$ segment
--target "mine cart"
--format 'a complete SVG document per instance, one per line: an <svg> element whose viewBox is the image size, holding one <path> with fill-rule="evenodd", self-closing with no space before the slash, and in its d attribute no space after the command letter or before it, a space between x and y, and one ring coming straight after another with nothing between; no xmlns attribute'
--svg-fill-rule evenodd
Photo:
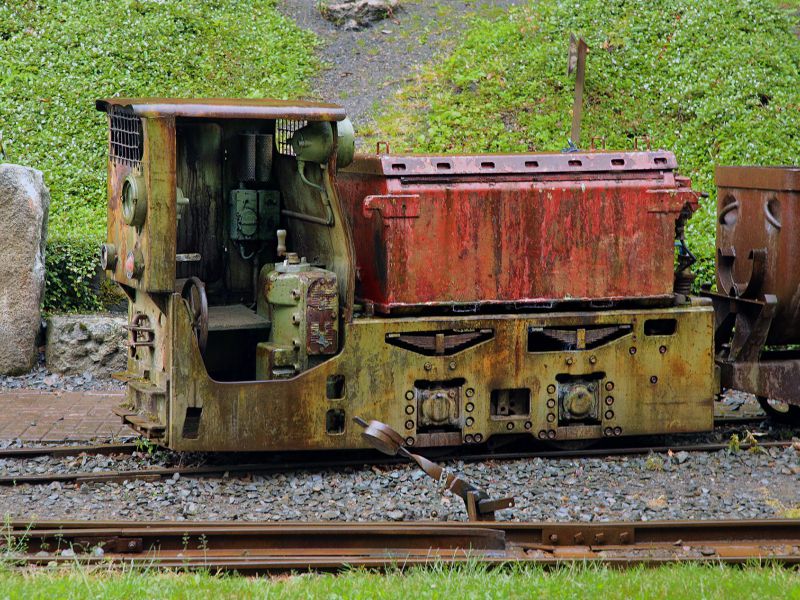
<svg viewBox="0 0 800 600"><path fill-rule="evenodd" d="M706 430L712 428L712 405L716 391L711 300L690 296L690 257L682 238L683 226L698 201L687 180L676 175L675 157L666 151L464 156L354 155L353 130L342 109L334 105L264 100L114 99L97 102L109 121L108 236L102 251L103 266L129 297L128 342L127 397L119 412L127 423L159 443L178 450L280 450L358 448L367 446L352 418L377 419L399 432L409 447L475 445L500 436L530 437L561 443L621 436Z"/></svg>
<svg viewBox="0 0 800 600"><path fill-rule="evenodd" d="M718 187L717 252L717 292L707 294L714 299L717 316L715 336L723 386L754 393L771 416L793 421L800 421L800 321L800 237L797 232L800 225L800 167L741 167L723 166L716 169L716 182Z"/></svg>

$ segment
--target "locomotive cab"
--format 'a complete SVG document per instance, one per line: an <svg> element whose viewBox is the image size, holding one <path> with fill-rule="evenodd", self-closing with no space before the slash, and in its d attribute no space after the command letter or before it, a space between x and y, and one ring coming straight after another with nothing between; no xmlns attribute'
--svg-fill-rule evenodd
<svg viewBox="0 0 800 600"><path fill-rule="evenodd" d="M125 404L118 411L126 422L160 444L179 450L295 450L369 447L351 418L377 419L402 432L407 446L451 446L484 442L493 436L516 435L558 442L710 429L716 388L712 345L713 311L708 300L688 296L684 265L675 274L675 241L698 199L686 179L675 176L675 157L667 151L465 156L354 155L353 130L342 109L334 105L266 100L112 99L97 102L109 120L108 235L102 250L102 265L129 297L128 367L118 377L128 382Z"/></svg>
<svg viewBox="0 0 800 600"><path fill-rule="evenodd" d="M188 317L193 341L208 377L219 382L288 379L338 353L340 312L349 310L348 297L352 297L352 244L342 218L330 173L353 159L353 130L341 109L332 105L275 101L120 99L98 100L97 109L107 112L109 123L108 238L101 250L101 263L129 297L129 370L117 376L129 382L130 407L146 407L157 432L167 419L174 354L175 310Z"/></svg>

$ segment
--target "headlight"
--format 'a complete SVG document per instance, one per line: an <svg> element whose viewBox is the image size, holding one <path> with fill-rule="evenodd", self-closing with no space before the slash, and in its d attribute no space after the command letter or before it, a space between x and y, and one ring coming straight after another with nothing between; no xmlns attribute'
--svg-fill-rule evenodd
<svg viewBox="0 0 800 600"><path fill-rule="evenodd" d="M122 194L121 198L123 218L128 225L136 227L140 227L143 225L147 211L147 205L146 188L143 176L130 174L126 178L122 187Z"/></svg>

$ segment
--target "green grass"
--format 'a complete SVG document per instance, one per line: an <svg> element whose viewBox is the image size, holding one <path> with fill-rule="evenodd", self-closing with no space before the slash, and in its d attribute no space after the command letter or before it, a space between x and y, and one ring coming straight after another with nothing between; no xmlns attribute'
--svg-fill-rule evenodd
<svg viewBox="0 0 800 600"><path fill-rule="evenodd" d="M236 97L273 96L282 98L303 94L314 68L314 40L275 10L274 3L253 0L160 2L121 0L105 1L7 0L0 4L0 124L10 161L29 165L44 171L52 196L51 224L54 233L80 231L105 232L106 121L94 108L94 99L107 96L223 96Z"/></svg>
<svg viewBox="0 0 800 600"><path fill-rule="evenodd" d="M89 239L94 262L98 240L105 234L106 210L106 119L94 109L94 99L107 96L248 97L300 97L307 91L308 79L316 71L315 38L278 13L274 0L170 0L162 1L108 0L100 3L88 0L5 0L0 3L0 127L8 160L41 169L52 193L49 238L59 242L47 268L57 271L48 291L48 308L92 308L89 291L71 297L70 287L86 287L85 256L69 270L58 270L66 258L60 251L63 240ZM77 252L88 244L76 241Z"/></svg>
<svg viewBox="0 0 800 600"><path fill-rule="evenodd" d="M398 104L377 123L381 139L390 139L394 151L457 152L555 151L565 148L570 126L574 81L565 73L568 37L572 31L584 37L592 49L588 59L583 128L584 143L593 135L605 136L608 149L630 149L635 136L650 135L653 146L675 151L682 172L693 177L695 188L712 194L689 226L690 243L700 257L700 280L713 280L714 229L714 164L797 164L800 153L800 43L795 32L796 18L770 0L666 0L662 2L623 0L538 0L495 19L473 18L459 45L447 59L435 61L419 79L400 94Z"/></svg>
<svg viewBox="0 0 800 600"><path fill-rule="evenodd" d="M692 599L735 599L800 598L800 576L789 569L757 567L737 568L714 566L681 566L623 571L589 567L564 568L548 572L537 568L509 568L490 571L479 565L452 569L446 566L390 573L386 575L355 571L339 575L304 575L272 579L225 576L217 577L207 574L170 574L133 571L102 571L93 573L81 568L54 572L0 572L0 594L5 598L45 599L54 598L252 598L256 597L287 598L371 599L376 598L588 598L601 597L605 600L637 598Z"/></svg>

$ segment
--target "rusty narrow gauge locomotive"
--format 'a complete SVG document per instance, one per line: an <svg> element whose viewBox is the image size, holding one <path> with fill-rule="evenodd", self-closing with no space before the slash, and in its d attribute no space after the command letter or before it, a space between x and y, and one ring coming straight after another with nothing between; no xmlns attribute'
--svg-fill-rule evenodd
<svg viewBox="0 0 800 600"><path fill-rule="evenodd" d="M129 297L129 349L126 404L119 410L125 421L160 444L179 450L279 450L361 448L366 445L351 417L382 420L403 435L410 447L476 444L501 435L525 435L560 443L620 436L709 430L717 384L714 350L715 315L711 299L689 296L689 259L682 240L683 226L698 202L688 180L677 175L674 154L664 151L446 156L354 155L353 130L342 109L334 105L262 100L114 99L97 102L109 121L108 236L102 251L103 266Z"/></svg>

